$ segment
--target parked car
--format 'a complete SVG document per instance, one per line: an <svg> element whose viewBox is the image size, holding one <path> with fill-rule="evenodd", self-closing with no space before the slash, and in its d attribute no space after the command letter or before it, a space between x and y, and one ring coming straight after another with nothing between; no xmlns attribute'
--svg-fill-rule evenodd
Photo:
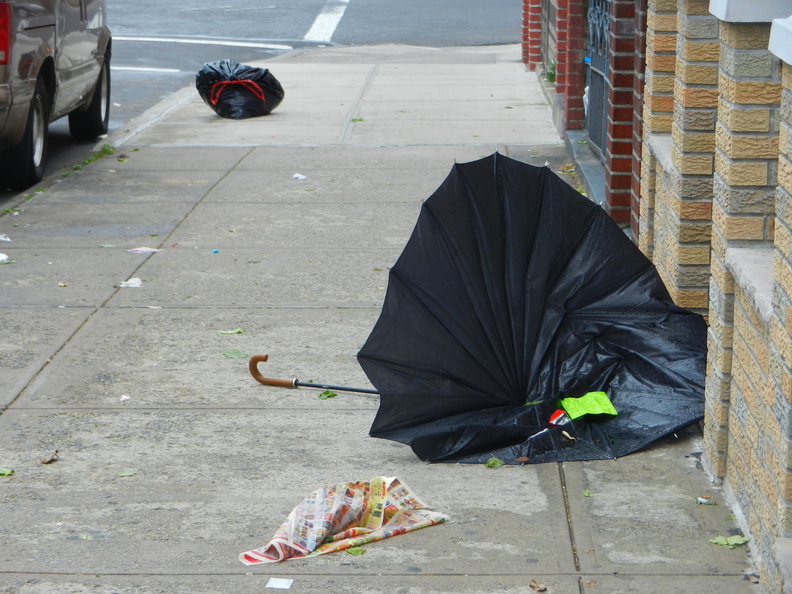
<svg viewBox="0 0 792 594"><path fill-rule="evenodd" d="M49 122L68 115L70 135L79 140L92 140L107 132L110 102L110 76L111 34L106 24L106 6L104 0L0 0L0 186L16 189L27 188L43 178L47 155Z"/></svg>

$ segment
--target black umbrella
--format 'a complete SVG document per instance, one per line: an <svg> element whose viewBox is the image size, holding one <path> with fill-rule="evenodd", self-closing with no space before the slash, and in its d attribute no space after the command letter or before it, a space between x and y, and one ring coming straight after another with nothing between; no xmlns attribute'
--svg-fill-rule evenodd
<svg viewBox="0 0 792 594"><path fill-rule="evenodd" d="M412 235L391 273L381 316L357 358L382 399L370 435L409 444L421 459L433 461L484 462L493 455L508 463L603 459L626 455L703 417L703 391L707 334L702 317L674 305L652 263L641 253L600 207L578 193L552 172L496 154L477 161L455 165L446 180L424 204ZM606 391L619 416L583 417L558 428L547 423L561 397L577 397L594 390Z"/></svg>

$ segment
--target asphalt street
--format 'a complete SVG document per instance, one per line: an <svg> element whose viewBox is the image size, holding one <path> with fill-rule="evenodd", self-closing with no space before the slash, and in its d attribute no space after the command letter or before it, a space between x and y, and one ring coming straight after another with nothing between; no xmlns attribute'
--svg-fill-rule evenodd
<svg viewBox="0 0 792 594"><path fill-rule="evenodd" d="M296 50L340 45L389 44L393 43L431 47L493 45L518 42L520 37L521 2L517 0L495 0L485 3L468 0L445 0L429 3L413 0L396 4L380 0L294 0L289 2L245 0L222 4L207 0L174 1L144 0L133 2L107 0L109 24L113 32L112 99L109 128L111 133L121 130L134 118L180 89L193 84L196 73L204 63L229 58L242 63L266 60ZM62 175L89 156L95 143L76 143L70 136L66 118L52 123L47 174L50 178ZM16 192L0 192L0 206L15 196Z"/></svg>

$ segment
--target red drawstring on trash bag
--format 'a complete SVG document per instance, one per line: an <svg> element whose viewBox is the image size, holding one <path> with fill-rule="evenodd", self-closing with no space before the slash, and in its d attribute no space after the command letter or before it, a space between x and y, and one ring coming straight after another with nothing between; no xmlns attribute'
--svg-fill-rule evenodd
<svg viewBox="0 0 792 594"><path fill-rule="evenodd" d="M197 74L195 85L200 97L215 113L224 118L241 119L267 115L280 104L284 96L283 87L268 69L239 64L232 60L223 60L203 65ZM242 85L230 88L226 85Z"/></svg>
<svg viewBox="0 0 792 594"><path fill-rule="evenodd" d="M265 102L265 96L263 90L254 82L250 80L230 80L226 81L221 81L212 85L211 89L210 100L212 105L216 106L220 100L220 96L227 85L240 84L247 88L249 90L259 99L263 102Z"/></svg>

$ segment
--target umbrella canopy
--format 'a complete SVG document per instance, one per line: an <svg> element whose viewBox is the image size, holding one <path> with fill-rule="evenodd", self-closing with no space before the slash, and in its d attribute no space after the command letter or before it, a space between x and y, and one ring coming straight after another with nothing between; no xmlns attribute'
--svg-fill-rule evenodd
<svg viewBox="0 0 792 594"><path fill-rule="evenodd" d="M624 456L702 417L707 333L702 317L674 305L653 265L599 206L574 190L550 170L533 166L496 154L477 161L455 165L446 180L424 204L410 240L392 270L380 318L358 355L359 363L382 397L370 435L409 444L421 459L431 461L482 462L494 456L508 463L603 459ZM619 415L582 417L558 428L547 424L560 398L580 396L594 390L607 392Z"/></svg>

